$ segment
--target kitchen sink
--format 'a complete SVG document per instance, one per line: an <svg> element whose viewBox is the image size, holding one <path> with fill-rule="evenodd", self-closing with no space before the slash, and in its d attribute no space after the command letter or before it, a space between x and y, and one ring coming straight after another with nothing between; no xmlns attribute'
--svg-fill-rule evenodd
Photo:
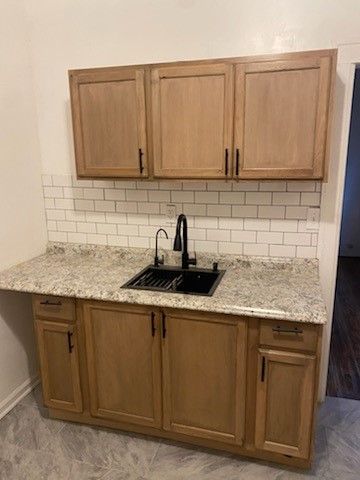
<svg viewBox="0 0 360 480"><path fill-rule="evenodd" d="M121 287L123 288L138 289L154 291L210 296L212 295L220 282L225 271L214 269L201 269L197 268L183 269L179 267L167 266L157 266L149 265L129 281Z"/></svg>

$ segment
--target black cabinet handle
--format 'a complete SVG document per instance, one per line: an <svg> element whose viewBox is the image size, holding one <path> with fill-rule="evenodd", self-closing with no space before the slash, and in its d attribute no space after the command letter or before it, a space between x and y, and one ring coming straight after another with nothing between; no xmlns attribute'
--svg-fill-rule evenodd
<svg viewBox="0 0 360 480"><path fill-rule="evenodd" d="M142 174L144 169L143 165L142 156L143 158L143 153L141 148L139 148L139 166L140 174Z"/></svg>
<svg viewBox="0 0 360 480"><path fill-rule="evenodd" d="M73 343L72 345L72 340L73 332L68 331L67 333L68 341L68 347L69 353L72 353L72 351L74 347Z"/></svg>
<svg viewBox="0 0 360 480"><path fill-rule="evenodd" d="M236 160L235 175L238 176L239 174L239 166L240 152L238 148L236 150Z"/></svg>
<svg viewBox="0 0 360 480"><path fill-rule="evenodd" d="M225 152L225 174L227 177L228 173L228 150L226 147Z"/></svg>
<svg viewBox="0 0 360 480"><path fill-rule="evenodd" d="M303 332L303 330L297 327L291 328L289 328L278 326L272 328L273 332L280 333L287 333L302 334Z"/></svg>
<svg viewBox="0 0 360 480"><path fill-rule="evenodd" d="M261 382L264 382L265 376L265 371L266 363L264 355L262 358L261 378Z"/></svg>
<svg viewBox="0 0 360 480"><path fill-rule="evenodd" d="M162 338L164 338L165 340L166 334L166 317L165 313L162 313Z"/></svg>
<svg viewBox="0 0 360 480"><path fill-rule="evenodd" d="M156 332L155 323L155 313L153 312L151 312L151 328L152 336L154 337Z"/></svg>
<svg viewBox="0 0 360 480"><path fill-rule="evenodd" d="M61 306L62 305L61 301L56 302L52 302L48 300L44 301L42 301L41 300L40 305L57 306Z"/></svg>

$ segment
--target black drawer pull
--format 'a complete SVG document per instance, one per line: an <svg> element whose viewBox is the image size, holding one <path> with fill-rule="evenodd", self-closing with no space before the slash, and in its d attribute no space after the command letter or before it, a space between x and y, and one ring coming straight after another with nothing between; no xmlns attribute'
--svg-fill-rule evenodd
<svg viewBox="0 0 360 480"><path fill-rule="evenodd" d="M41 300L40 305L55 306L60 306L62 305L61 301L56 302L52 302L48 300L44 301L42 301Z"/></svg>
<svg viewBox="0 0 360 480"><path fill-rule="evenodd" d="M156 332L155 323L155 313L153 312L151 312L151 328L152 336L154 337Z"/></svg>
<svg viewBox="0 0 360 480"><path fill-rule="evenodd" d="M266 361L264 355L262 358L261 378L261 382L264 382L265 378L265 373Z"/></svg>
<svg viewBox="0 0 360 480"><path fill-rule="evenodd" d="M68 343L68 347L69 353L72 353L72 351L74 347L73 343L72 345L72 340L73 332L68 331L67 333Z"/></svg>
<svg viewBox="0 0 360 480"><path fill-rule="evenodd" d="M238 148L236 150L236 166L235 175L238 176L239 174L239 164L240 152Z"/></svg>
<svg viewBox="0 0 360 480"><path fill-rule="evenodd" d="M165 313L162 313L162 336L165 340L166 336L166 318Z"/></svg>
<svg viewBox="0 0 360 480"><path fill-rule="evenodd" d="M225 152L225 176L229 175L228 174L228 158L229 152L228 154L228 150L226 147Z"/></svg>
<svg viewBox="0 0 360 480"><path fill-rule="evenodd" d="M303 330L297 327L291 328L289 328L277 326L272 328L273 332L280 333L287 333L302 334L303 332Z"/></svg>
<svg viewBox="0 0 360 480"><path fill-rule="evenodd" d="M141 148L139 148L139 166L140 174L142 174L144 169L143 165L142 156L143 158L143 153Z"/></svg>

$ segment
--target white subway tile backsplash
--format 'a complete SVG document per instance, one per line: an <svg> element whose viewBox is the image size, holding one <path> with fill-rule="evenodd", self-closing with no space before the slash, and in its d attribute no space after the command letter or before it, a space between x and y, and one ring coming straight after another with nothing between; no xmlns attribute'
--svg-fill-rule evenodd
<svg viewBox="0 0 360 480"><path fill-rule="evenodd" d="M102 212L85 211L86 220L87 222L104 223L105 223L106 219L106 216L104 215L109 215Z"/></svg>
<svg viewBox="0 0 360 480"><path fill-rule="evenodd" d="M155 191L150 191L148 192L149 198L149 202L170 202L170 191L160 190L153 190Z"/></svg>
<svg viewBox="0 0 360 480"><path fill-rule="evenodd" d="M107 245L107 236L102 234L86 234L87 242L89 244Z"/></svg>
<svg viewBox="0 0 360 480"><path fill-rule="evenodd" d="M217 192L195 192L195 203L210 204L218 204L219 202L219 193Z"/></svg>
<svg viewBox="0 0 360 480"><path fill-rule="evenodd" d="M310 193L305 192L301 193L301 205L314 206L319 206L320 204L320 193Z"/></svg>
<svg viewBox="0 0 360 480"><path fill-rule="evenodd" d="M43 187L49 240L53 241L153 248L157 229L162 226L169 233L169 239L161 238L161 248L172 248L176 221L167 219L167 204L175 205L176 214L184 213L188 216L189 238L189 250L250 255L314 258L317 253L318 235L306 229L307 206L320 205L321 182L308 181L191 181L140 181L78 180L69 176L43 175Z"/></svg>
<svg viewBox="0 0 360 480"><path fill-rule="evenodd" d="M269 248L269 252L270 256L275 257L295 257L296 255L296 248L295 246L281 245L270 245Z"/></svg>
<svg viewBox="0 0 360 480"><path fill-rule="evenodd" d="M268 206L260 205L258 208L258 217L261 218L277 219L281 219L285 217L285 206Z"/></svg>
<svg viewBox="0 0 360 480"><path fill-rule="evenodd" d="M266 191L279 192L286 191L286 182L284 181L276 181L271 180L267 181L260 181L259 188L260 191Z"/></svg>
<svg viewBox="0 0 360 480"><path fill-rule="evenodd" d="M141 202L148 201L148 194L147 190L125 190L126 198L127 201L134 201L136 202L143 201Z"/></svg>
<svg viewBox="0 0 360 480"><path fill-rule="evenodd" d="M283 235L285 235L281 232L270 232L258 231L257 234L257 243L270 244L283 244Z"/></svg>
<svg viewBox="0 0 360 480"><path fill-rule="evenodd" d="M94 211L95 208L93 200L87 200L75 199L75 208L76 210L85 211Z"/></svg>
<svg viewBox="0 0 360 480"><path fill-rule="evenodd" d="M286 209L285 215L286 219L306 219L307 215L307 207L287 206Z"/></svg>
<svg viewBox="0 0 360 480"><path fill-rule="evenodd" d="M81 233L75 232L77 233L71 232L69 234L68 232L67 241L70 243L87 243L87 238L85 233Z"/></svg>
<svg viewBox="0 0 360 480"><path fill-rule="evenodd" d="M57 221L57 229L58 231L67 232L76 232L76 222L66 221Z"/></svg>
<svg viewBox="0 0 360 480"><path fill-rule="evenodd" d="M269 254L269 245L265 244L258 243L250 244L244 243L243 247L243 251L244 255L263 256L268 256Z"/></svg>
<svg viewBox="0 0 360 480"><path fill-rule="evenodd" d="M194 203L194 192L190 191L172 191L171 194L171 201L177 203L175 202L182 203Z"/></svg>
<svg viewBox="0 0 360 480"><path fill-rule="evenodd" d="M309 233L290 233L286 232L285 234L284 232L284 244L291 245L311 246L311 234Z"/></svg>
<svg viewBox="0 0 360 480"><path fill-rule="evenodd" d="M229 254L242 255L243 253L243 245L242 243L230 242L219 242L218 247L219 249L219 253L225 254Z"/></svg>
<svg viewBox="0 0 360 480"><path fill-rule="evenodd" d="M83 191L83 197L84 199L97 200L103 200L104 198L104 190L99 188L84 188Z"/></svg>
<svg viewBox="0 0 360 480"><path fill-rule="evenodd" d="M81 233L96 233L96 225L95 223L85 222L78 222L77 225L77 231Z"/></svg>
<svg viewBox="0 0 360 480"><path fill-rule="evenodd" d="M59 209L68 210L73 210L74 208L74 201L73 199L69 199L55 198L55 208Z"/></svg>
<svg viewBox="0 0 360 480"><path fill-rule="evenodd" d="M244 204L245 202L245 193L243 192L221 192L220 195L220 203L223 204L231 204L229 205Z"/></svg>
<svg viewBox="0 0 360 480"><path fill-rule="evenodd" d="M102 200L95 200L95 210L99 212L115 212L115 203L114 201Z"/></svg>
<svg viewBox="0 0 360 480"><path fill-rule="evenodd" d="M207 216L226 217L231 217L231 206L229 205L207 205Z"/></svg>
<svg viewBox="0 0 360 480"><path fill-rule="evenodd" d="M117 189L105 189L104 194L105 192L105 200L125 200L125 190Z"/></svg>
<svg viewBox="0 0 360 480"><path fill-rule="evenodd" d="M317 249L316 247L308 246L297 246L296 249L296 256L299 258L316 258L317 254Z"/></svg>
<svg viewBox="0 0 360 480"><path fill-rule="evenodd" d="M270 229L270 220L266 219L244 219L244 229L246 230L261 231L269 231Z"/></svg>
<svg viewBox="0 0 360 480"><path fill-rule="evenodd" d="M258 207L256 206L249 206L246 205L242 206L232 206L232 217L251 218L256 218L258 215Z"/></svg>
<svg viewBox="0 0 360 480"><path fill-rule="evenodd" d="M72 177L69 175L53 175L52 178L52 182L53 186L65 187L69 187L72 186Z"/></svg>
<svg viewBox="0 0 360 480"><path fill-rule="evenodd" d="M246 192L245 197L245 203L248 205L269 205L271 204L272 194L269 192Z"/></svg>
<svg viewBox="0 0 360 480"><path fill-rule="evenodd" d="M300 203L300 193L290 192L274 192L273 195L273 205L299 205Z"/></svg>
<svg viewBox="0 0 360 480"><path fill-rule="evenodd" d="M59 232L49 231L48 233L48 237L49 241L58 242L67 242L67 233L63 232Z"/></svg>
<svg viewBox="0 0 360 480"><path fill-rule="evenodd" d="M114 224L104 223L106 224L100 223L98 223L97 225L96 223L97 233L102 234L109 234L113 235L117 234L117 226Z"/></svg>
<svg viewBox="0 0 360 480"><path fill-rule="evenodd" d="M232 231L231 234L231 241L234 242L242 242L255 243L256 241L256 232L254 231L248 231L242 230L244 231Z"/></svg>
<svg viewBox="0 0 360 480"><path fill-rule="evenodd" d="M64 194L63 193L63 189L62 187L48 186L44 186L43 189L44 194L44 198L63 198Z"/></svg>
<svg viewBox="0 0 360 480"><path fill-rule="evenodd" d="M290 192L311 192L315 191L315 186L316 182L312 181L297 181L293 180L295 181L288 181L287 184L287 191Z"/></svg>
<svg viewBox="0 0 360 480"><path fill-rule="evenodd" d="M46 210L46 216L48 220L65 220L65 211L63 210L53 210L50 209Z"/></svg>
<svg viewBox="0 0 360 480"><path fill-rule="evenodd" d="M108 245L113 246L128 246L128 237L124 236L114 235L107 235Z"/></svg>
<svg viewBox="0 0 360 480"><path fill-rule="evenodd" d="M216 241L230 241L230 230L210 229L206 230L207 234L206 236L207 240Z"/></svg>

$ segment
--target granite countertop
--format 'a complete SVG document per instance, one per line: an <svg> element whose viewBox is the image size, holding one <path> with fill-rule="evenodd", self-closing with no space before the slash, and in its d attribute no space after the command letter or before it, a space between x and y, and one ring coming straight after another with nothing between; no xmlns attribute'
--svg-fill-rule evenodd
<svg viewBox="0 0 360 480"><path fill-rule="evenodd" d="M212 312L322 324L326 323L326 312L320 289L317 260L295 259L279 259L198 253L198 267L211 268L212 262L217 261L220 268L227 271L212 297L171 293L154 292L142 290L122 289L121 286L142 269L153 261L154 249L146 249L50 243L45 254L13 267L0 273L0 289L60 296L109 301ZM179 264L180 258L177 253L166 251L165 256L165 264Z"/></svg>

